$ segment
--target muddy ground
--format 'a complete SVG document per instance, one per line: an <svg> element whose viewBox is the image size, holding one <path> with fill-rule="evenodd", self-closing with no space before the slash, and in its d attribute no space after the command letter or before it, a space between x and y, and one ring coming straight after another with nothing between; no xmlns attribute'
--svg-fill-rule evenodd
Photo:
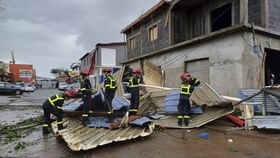
<svg viewBox="0 0 280 158"><path fill-rule="evenodd" d="M44 96L50 96L56 90L40 90L31 94L27 94L23 97L12 101L12 104L9 98L0 97L1 106L0 111L1 128L9 126L18 132L26 130L24 127L28 127L26 133L23 132L22 138L16 139L4 142L6 134L1 133L0 157L63 157L67 157L120 158L136 158L141 157L152 158L175 157L173 158L198 157L211 157L266 158L276 158L280 157L280 131L243 130L227 131L227 129L231 129L234 125L223 118L215 121L200 128L188 130L166 129L161 129L157 128L153 134L146 138L141 138L131 141L115 143L96 148L92 150L79 152L72 152L63 141L55 137L51 134L45 137L41 135L40 119L32 119L33 123L23 120L30 120L30 118L39 118L42 113L40 104L45 100ZM201 134L204 134L209 137L201 137ZM14 105L17 101L21 106ZM28 106L28 98L30 102L32 104ZM31 101L34 96L35 101ZM20 118L14 119L12 119L18 117Z"/></svg>

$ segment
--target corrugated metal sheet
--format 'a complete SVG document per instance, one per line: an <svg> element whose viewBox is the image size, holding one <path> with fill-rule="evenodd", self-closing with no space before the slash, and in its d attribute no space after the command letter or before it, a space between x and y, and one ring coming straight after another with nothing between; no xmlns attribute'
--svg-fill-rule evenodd
<svg viewBox="0 0 280 158"><path fill-rule="evenodd" d="M114 110L119 110L124 107L125 107L127 110L130 105L130 103L126 98L118 96L115 96L113 100L112 101L112 105ZM82 100L80 99L75 100L77 101L73 101L69 103L68 101L68 103L66 102L62 108L64 112L65 111L69 112L77 110L80 106L82 104L83 104ZM97 96L98 97L94 99L101 99L103 103L104 102L105 102L104 96L103 96L101 92L100 94L99 92L94 95L93 96L93 97Z"/></svg>
<svg viewBox="0 0 280 158"><path fill-rule="evenodd" d="M204 82L196 89L195 90L192 94L190 98L190 99L198 105L216 106L221 106L228 105L231 103L225 99L212 88L208 83Z"/></svg>
<svg viewBox="0 0 280 158"><path fill-rule="evenodd" d="M163 86L164 80L162 73L162 70L157 66L145 60L144 64L143 69L145 75L144 76L144 83L147 85L159 86ZM149 88L146 88L148 92L153 91L158 89Z"/></svg>
<svg viewBox="0 0 280 158"><path fill-rule="evenodd" d="M114 142L124 141L134 139L140 137L144 137L148 136L152 134L154 130L154 123L150 123L146 126L144 127L134 126L130 126L126 128L122 128L114 130L112 130L104 128L92 128L84 127L81 123L81 122L76 119L64 118L64 123L67 127L67 128L60 131L59 130L59 134L64 140L67 144L70 149L74 151L87 150L96 148L96 147L108 144ZM52 122L52 128L55 133L57 133L58 132L56 122Z"/></svg>
<svg viewBox="0 0 280 158"><path fill-rule="evenodd" d="M219 118L229 114L233 112L234 110L232 106L228 107L207 107L204 112L203 114L199 115L192 116L192 118L191 118L188 126L187 127L183 126L178 126L177 123L177 117L175 116L168 116L155 121L155 123L161 126L168 128L186 128L186 129L199 127L215 120Z"/></svg>
<svg viewBox="0 0 280 158"><path fill-rule="evenodd" d="M62 108L63 111L74 111L79 108L82 103L83 103L81 99L75 99L68 102L65 102Z"/></svg>
<svg viewBox="0 0 280 158"><path fill-rule="evenodd" d="M274 129L280 129L280 116L254 116L252 119L252 124L258 128Z"/></svg>
<svg viewBox="0 0 280 158"><path fill-rule="evenodd" d="M140 118L135 120L128 123L130 124L142 126L145 124L152 122L152 120L147 117L142 117Z"/></svg>
<svg viewBox="0 0 280 158"><path fill-rule="evenodd" d="M262 104L264 104L265 102L266 107L266 111L269 112L280 113L280 109L275 102L278 99L274 100L272 100L276 98L272 96L268 97L268 95L264 96L264 94L263 93L256 96L248 101L246 102L250 102L255 105L258 104L257 108L261 108ZM250 89L242 89L240 90L239 90L237 95L241 98L243 99L254 94L258 92L260 90Z"/></svg>
<svg viewBox="0 0 280 158"><path fill-rule="evenodd" d="M179 102L180 95L180 91L173 91L175 92L170 92L169 95L168 93L164 99L164 112L168 113L172 113L174 114L178 112L178 109L177 109ZM202 107L198 106L199 107L192 107L190 113L195 114L199 114L203 113Z"/></svg>

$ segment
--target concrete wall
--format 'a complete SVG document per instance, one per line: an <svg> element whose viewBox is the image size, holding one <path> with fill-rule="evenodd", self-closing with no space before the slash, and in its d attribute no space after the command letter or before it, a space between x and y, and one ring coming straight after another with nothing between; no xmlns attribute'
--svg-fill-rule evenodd
<svg viewBox="0 0 280 158"><path fill-rule="evenodd" d="M263 14L262 10L265 9L261 7L263 7L261 1L264 1L262 0L248 0L248 22L250 23L254 23L254 25L260 26L264 27L264 23L262 21L262 12Z"/></svg>
<svg viewBox="0 0 280 158"><path fill-rule="evenodd" d="M280 50L280 38L273 38L268 36L257 34L256 36L257 42L256 44L261 46L262 51L259 52L259 56L262 58L259 58L257 54L253 52L252 46L253 44L252 38L253 40L253 38L251 33L245 33L243 37L247 40L244 42L245 46L245 51L243 55L243 63L242 61L243 69L243 87L250 88L262 88L264 85L264 69L262 66L261 61L263 57L264 49L267 48L278 50Z"/></svg>
<svg viewBox="0 0 280 158"><path fill-rule="evenodd" d="M177 50L161 55L148 59L153 63L161 67L165 70L166 74L166 81L165 85L168 87L179 87L180 83L180 75L184 70L184 64L186 61L199 60L197 59L209 58L209 64L210 66L209 71L210 85L212 86L221 93L225 95L235 95L237 88L240 88L242 85L242 67L241 63L242 59L242 54L244 50L244 47L242 43L242 39L240 33L232 36L227 37L213 40L206 43L202 43L197 45L188 46L183 49ZM172 62L170 61L175 60Z"/></svg>
<svg viewBox="0 0 280 158"><path fill-rule="evenodd" d="M280 1L278 0L268 0L268 28L274 31L280 32L280 15L279 17L280 13Z"/></svg>
<svg viewBox="0 0 280 158"><path fill-rule="evenodd" d="M189 45L181 49L173 50L144 59L164 69L166 82L165 83L165 87L175 87L179 88L180 84L180 76L183 71L184 73L184 64L186 61L190 61L209 58L209 73L210 85L216 90L223 95L236 96L237 90L244 88L249 88L258 89L264 86L264 70L261 66L263 61L253 51L253 42L252 33L246 32L238 33L230 34L226 36L210 40L202 43ZM256 38L258 42L256 44L262 45L262 51L265 48L269 48L277 50L280 50L280 38L278 39L263 35L258 35L257 33ZM132 65L139 65L139 61L129 63ZM262 52L260 52L260 56L262 56Z"/></svg>

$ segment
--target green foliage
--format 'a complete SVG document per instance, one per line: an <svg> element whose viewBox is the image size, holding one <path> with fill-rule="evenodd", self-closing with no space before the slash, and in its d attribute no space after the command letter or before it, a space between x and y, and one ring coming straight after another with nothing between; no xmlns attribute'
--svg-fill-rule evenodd
<svg viewBox="0 0 280 158"><path fill-rule="evenodd" d="M13 148L17 151L18 150L26 149L25 148L28 144L26 142L20 141L18 142L17 142L16 146Z"/></svg>
<svg viewBox="0 0 280 158"><path fill-rule="evenodd" d="M40 116L41 117L32 118L24 120L13 125L0 125L0 134L2 137L0 138L0 142L6 144L13 142L25 137L31 133L35 130L35 126L40 125L43 123L42 117Z"/></svg>

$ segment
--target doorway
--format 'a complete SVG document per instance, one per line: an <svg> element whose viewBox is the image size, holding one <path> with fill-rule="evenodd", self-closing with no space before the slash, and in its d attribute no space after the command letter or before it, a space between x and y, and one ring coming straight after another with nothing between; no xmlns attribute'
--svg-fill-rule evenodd
<svg viewBox="0 0 280 158"><path fill-rule="evenodd" d="M265 52L266 52L265 67L265 83L266 87L267 85L276 84L280 84L280 50L267 49L266 47Z"/></svg>

